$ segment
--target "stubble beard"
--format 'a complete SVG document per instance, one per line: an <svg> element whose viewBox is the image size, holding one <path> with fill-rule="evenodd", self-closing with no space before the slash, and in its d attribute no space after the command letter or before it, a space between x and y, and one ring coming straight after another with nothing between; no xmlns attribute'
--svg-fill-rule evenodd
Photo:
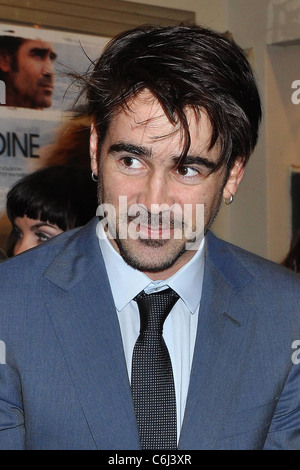
<svg viewBox="0 0 300 470"><path fill-rule="evenodd" d="M164 248L169 248L170 240L159 240L143 239L139 238L133 242L131 247L127 240L122 240L117 237L115 241L118 247L121 256L123 257L124 261L132 267L143 272L148 272L157 273L171 268L174 264L186 251L186 243L182 241L181 245L172 248L172 252L168 250L166 255ZM151 250L151 256L148 256L147 259L141 259L139 253L144 249L145 253ZM164 252L164 258L161 257Z"/></svg>
<svg viewBox="0 0 300 470"><path fill-rule="evenodd" d="M10 83L11 95L14 96L14 100L17 104L17 106L32 109L41 109L48 108L52 106L53 91L45 91L40 85L41 79L36 81L34 90L31 83L29 90L28 91L29 84L24 91L17 80L17 75L15 75L11 78ZM49 85L54 85L52 81L48 79ZM14 72L19 74L19 69L17 69L17 72Z"/></svg>

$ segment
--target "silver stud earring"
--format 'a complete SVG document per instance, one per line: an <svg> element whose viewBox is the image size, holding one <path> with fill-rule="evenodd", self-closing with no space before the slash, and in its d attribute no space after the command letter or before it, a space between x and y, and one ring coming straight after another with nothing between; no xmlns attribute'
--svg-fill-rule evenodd
<svg viewBox="0 0 300 470"><path fill-rule="evenodd" d="M97 182L98 181L98 177L96 176L95 175L93 171L92 170L91 177L94 182Z"/></svg>
<svg viewBox="0 0 300 470"><path fill-rule="evenodd" d="M230 205L233 201L233 196L231 193L229 198L227 198L223 197L223 200L226 205Z"/></svg>

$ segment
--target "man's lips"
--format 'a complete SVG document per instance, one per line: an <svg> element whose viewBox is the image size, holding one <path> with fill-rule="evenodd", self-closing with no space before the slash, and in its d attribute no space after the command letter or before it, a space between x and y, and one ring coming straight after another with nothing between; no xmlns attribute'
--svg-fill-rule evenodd
<svg viewBox="0 0 300 470"><path fill-rule="evenodd" d="M156 238L154 239L162 238L166 236L170 237L170 234L173 229L170 227L166 227L160 226L156 227L146 226L139 224L137 226L137 231L140 235L142 237L144 236L148 238Z"/></svg>
<svg viewBox="0 0 300 470"><path fill-rule="evenodd" d="M45 89L45 90L53 92L54 85L52 85L54 84L48 81L45 81L41 80L38 84L41 88Z"/></svg>
<svg viewBox="0 0 300 470"><path fill-rule="evenodd" d="M53 86L45 85L41 85L41 89L42 87L45 91L52 92L53 92Z"/></svg>

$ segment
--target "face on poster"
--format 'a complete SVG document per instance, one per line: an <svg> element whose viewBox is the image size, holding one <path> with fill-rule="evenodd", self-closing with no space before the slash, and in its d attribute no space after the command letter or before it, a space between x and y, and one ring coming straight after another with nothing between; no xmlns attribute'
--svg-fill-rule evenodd
<svg viewBox="0 0 300 470"><path fill-rule="evenodd" d="M32 28L7 24L0 24L0 119L1 123L0 140L0 211L5 205L5 197L8 189L22 176L43 166L41 159L43 154L43 149L53 143L60 128L65 121L70 118L71 111L78 95L79 90L74 81L72 74L85 74L93 62L100 56L108 38L36 28Z"/></svg>

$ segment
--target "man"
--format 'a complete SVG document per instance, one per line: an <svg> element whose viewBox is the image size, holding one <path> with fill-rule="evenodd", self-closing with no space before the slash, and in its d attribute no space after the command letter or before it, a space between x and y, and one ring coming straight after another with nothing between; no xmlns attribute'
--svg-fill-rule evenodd
<svg viewBox="0 0 300 470"><path fill-rule="evenodd" d="M19 37L7 36L0 36L0 79L4 81L6 89L6 99L4 105L8 106L41 109L50 107L52 103L52 99L54 83L54 62L57 56L51 43L38 39L27 39Z"/></svg>
<svg viewBox="0 0 300 470"><path fill-rule="evenodd" d="M147 26L124 33L113 40L104 51L88 81L86 92L93 121L90 143L92 177L98 180L99 208L97 218L81 229L62 234L45 244L1 264L0 279L2 290L0 324L2 347L0 386L0 448L5 449L274 449L300 449L299 411L300 407L298 355L300 282L294 273L216 238L209 230L222 202L231 203L242 179L246 163L256 144L261 113L260 100L251 70L241 50L227 39L209 30L194 26L163 27ZM204 218L198 217L204 206Z"/></svg>

